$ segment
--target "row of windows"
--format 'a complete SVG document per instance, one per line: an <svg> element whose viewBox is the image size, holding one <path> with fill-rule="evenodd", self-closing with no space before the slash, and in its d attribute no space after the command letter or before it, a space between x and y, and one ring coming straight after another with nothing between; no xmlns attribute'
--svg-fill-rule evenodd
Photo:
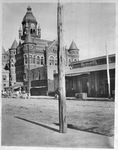
<svg viewBox="0 0 118 150"><path fill-rule="evenodd" d="M57 65L57 57L54 58L53 56L50 56L49 60L49 64L52 65ZM78 61L78 59L74 58L73 61L71 59L70 57L68 61L69 61L69 63L73 62L74 61Z"/></svg>
<svg viewBox="0 0 118 150"><path fill-rule="evenodd" d="M35 54L34 56L30 55L29 58L30 63L36 64L35 63L43 65L44 63L44 57L43 56L39 57L38 55L36 59ZM53 56L50 56L49 60L49 64L52 65L57 65L57 57L54 58ZM24 59L25 64L29 63L28 62L28 58L25 54Z"/></svg>
<svg viewBox="0 0 118 150"><path fill-rule="evenodd" d="M36 59L35 54L34 56L30 55L29 54L29 59L30 63L36 64L35 63L43 65L44 63L44 57L42 55L41 59L38 55ZM25 54L24 59L25 64L29 63L28 62L28 58Z"/></svg>
<svg viewBox="0 0 118 150"><path fill-rule="evenodd" d="M78 61L78 59L74 58L72 61L70 57L68 61L69 61L69 63Z"/></svg>
<svg viewBox="0 0 118 150"><path fill-rule="evenodd" d="M35 57L37 56L33 55L35 56L29 55L29 59L30 63L36 64L34 63L43 65L44 63L44 58L42 55L41 57L39 56ZM51 56L49 58L49 65L57 65L57 57ZM28 62L28 58L26 54L24 57L24 61L26 65ZM78 61L75 57L73 60L74 61ZM72 62L71 58L70 60L69 58L69 63Z"/></svg>

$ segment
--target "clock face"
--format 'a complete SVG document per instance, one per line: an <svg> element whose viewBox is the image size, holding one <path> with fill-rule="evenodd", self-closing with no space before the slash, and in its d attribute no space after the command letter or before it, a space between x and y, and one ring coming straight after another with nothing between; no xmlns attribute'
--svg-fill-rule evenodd
<svg viewBox="0 0 118 150"><path fill-rule="evenodd" d="M35 26L32 22L31 27L33 29L35 29Z"/></svg>

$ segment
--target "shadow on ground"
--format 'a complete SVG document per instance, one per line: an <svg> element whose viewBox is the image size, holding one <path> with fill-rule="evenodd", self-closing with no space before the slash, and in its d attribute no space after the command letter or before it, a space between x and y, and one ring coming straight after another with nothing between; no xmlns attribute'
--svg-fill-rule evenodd
<svg viewBox="0 0 118 150"><path fill-rule="evenodd" d="M67 124L67 128L68 128L81 131L88 132L101 135L108 136L110 137L114 135L112 133L108 133L100 132L98 129L97 131L98 127L85 128L80 126L76 126L71 124ZM59 130L51 127L47 125L33 121L23 118L16 116L15 117L15 118L25 121L29 122L30 123L34 123L32 124L38 125L53 131L58 132L59 132ZM53 123L58 126L59 126L59 123Z"/></svg>
<svg viewBox="0 0 118 150"><path fill-rule="evenodd" d="M41 123L38 123L27 119L16 116L15 117L15 118L25 121L29 122L30 123L34 123L32 124L38 125L53 131L58 132L60 131L56 129Z"/></svg>
<svg viewBox="0 0 118 150"><path fill-rule="evenodd" d="M79 126L81 127L70 124L67 124L67 128L73 129L81 131L88 132L101 135L108 136L110 137L114 135L115 134L109 133L102 133L96 130L99 128L97 127L86 128ZM59 126L59 123L53 123L58 126Z"/></svg>

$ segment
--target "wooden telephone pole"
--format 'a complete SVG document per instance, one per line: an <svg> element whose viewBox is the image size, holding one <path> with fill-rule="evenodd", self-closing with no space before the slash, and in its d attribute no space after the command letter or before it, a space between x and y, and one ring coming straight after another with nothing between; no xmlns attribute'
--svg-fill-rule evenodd
<svg viewBox="0 0 118 150"><path fill-rule="evenodd" d="M60 133L65 133L67 132L67 128L66 113L66 104L65 89L65 73L64 69L65 71L64 65L65 67L65 58L64 60L65 52L63 42L63 5L61 5L58 1L57 16L57 23L58 45L57 55L58 59L58 74L59 86L59 90L58 88L59 92L59 127Z"/></svg>

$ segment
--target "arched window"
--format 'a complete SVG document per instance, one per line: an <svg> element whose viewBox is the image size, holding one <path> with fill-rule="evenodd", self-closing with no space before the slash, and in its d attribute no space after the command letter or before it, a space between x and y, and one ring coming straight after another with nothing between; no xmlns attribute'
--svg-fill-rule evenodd
<svg viewBox="0 0 118 150"><path fill-rule="evenodd" d="M41 60L41 65L45 64L44 63L44 57L42 55Z"/></svg>
<svg viewBox="0 0 118 150"><path fill-rule="evenodd" d="M40 64L40 58L41 57L37 56L37 64Z"/></svg>
<svg viewBox="0 0 118 150"><path fill-rule="evenodd" d="M33 58L33 62L35 65L35 54Z"/></svg>
<svg viewBox="0 0 118 150"><path fill-rule="evenodd" d="M29 56L30 63L32 63L32 55Z"/></svg>
<svg viewBox="0 0 118 150"><path fill-rule="evenodd" d="M55 65L57 65L57 57L55 57Z"/></svg>
<svg viewBox="0 0 118 150"><path fill-rule="evenodd" d="M50 65L54 65L54 57L52 56L50 56L49 63Z"/></svg>
<svg viewBox="0 0 118 150"><path fill-rule="evenodd" d="M25 54L24 59L25 64L27 64L27 60L28 62L27 57Z"/></svg>

